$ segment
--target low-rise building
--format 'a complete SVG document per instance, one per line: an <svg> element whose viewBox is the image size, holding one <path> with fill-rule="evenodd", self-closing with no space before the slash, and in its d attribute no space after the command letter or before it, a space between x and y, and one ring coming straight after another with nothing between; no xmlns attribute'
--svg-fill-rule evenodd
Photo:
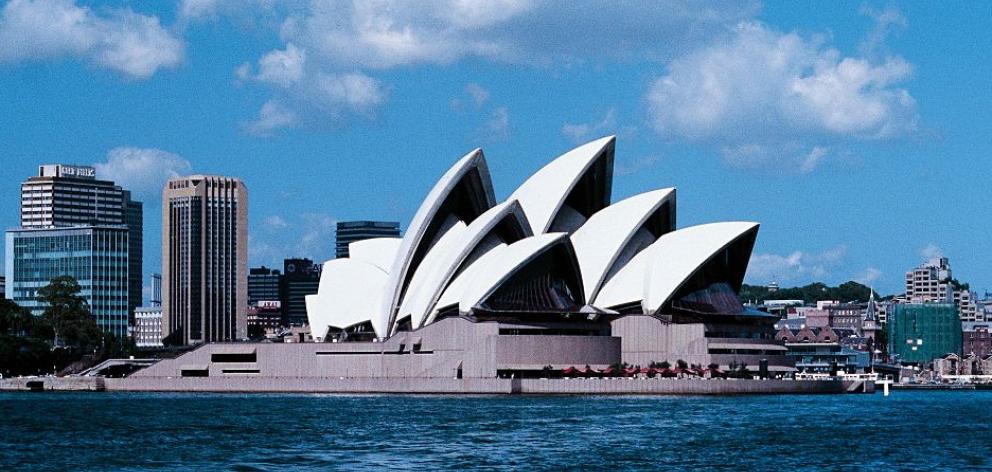
<svg viewBox="0 0 992 472"><path fill-rule="evenodd" d="M807 324L812 327L826 327L852 329L860 330L865 314L865 305L853 303L836 303L820 305L817 309L807 311L806 316Z"/></svg>
<svg viewBox="0 0 992 472"><path fill-rule="evenodd" d="M247 320L249 333L264 333L268 331L278 329L282 323L282 306L279 300L263 300L256 303L248 308L247 313Z"/></svg>
<svg viewBox="0 0 992 472"><path fill-rule="evenodd" d="M865 350L858 350L850 346L848 338L855 335L854 331L849 329L834 329L828 326L820 327L810 327L802 324L796 330L795 323L787 322L793 320L782 320L775 325L777 329L776 340L784 342L787 349L786 356L792 358L795 362L796 369L801 372L814 372L829 373L833 370L851 372L864 369L870 365L870 353Z"/></svg>
<svg viewBox="0 0 992 472"><path fill-rule="evenodd" d="M941 376L958 375L992 375L992 356L987 357L988 363L980 357L972 354L961 356L952 353L934 360L933 367L933 371Z"/></svg>
<svg viewBox="0 0 992 472"><path fill-rule="evenodd" d="M133 331L133 335L136 347L141 348L158 348L163 346L162 337L162 306L151 306L149 307L138 307L135 311L135 323Z"/></svg>
<svg viewBox="0 0 992 472"><path fill-rule="evenodd" d="M965 355L972 354L982 357L992 355L992 336L990 336L990 328L992 328L992 323L984 322L962 322L962 351Z"/></svg>

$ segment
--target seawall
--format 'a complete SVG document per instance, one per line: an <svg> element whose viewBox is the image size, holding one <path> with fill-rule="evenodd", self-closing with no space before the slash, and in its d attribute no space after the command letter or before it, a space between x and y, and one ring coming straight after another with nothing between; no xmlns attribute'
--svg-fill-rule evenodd
<svg viewBox="0 0 992 472"><path fill-rule="evenodd" d="M216 378L177 377L173 378L135 377L120 379L105 379L106 391L224 392L251 393L281 392L361 394L389 393L394 394L509 394L574 395L596 394L607 395L690 395L843 393L846 389L842 381L811 381L736 379L621 378L567 379L535 379L373 378L324 378L312 377L286 378L265 378L244 376Z"/></svg>
<svg viewBox="0 0 992 472"><path fill-rule="evenodd" d="M69 376L67 377L20 377L0 379L0 391L103 391L105 388L105 378L99 377L83 377Z"/></svg>

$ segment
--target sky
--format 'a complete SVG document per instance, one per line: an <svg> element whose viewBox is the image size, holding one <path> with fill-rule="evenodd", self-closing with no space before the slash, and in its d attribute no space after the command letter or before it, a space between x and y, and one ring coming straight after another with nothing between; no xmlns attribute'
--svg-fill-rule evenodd
<svg viewBox="0 0 992 472"><path fill-rule="evenodd" d="M287 257L332 258L335 221L358 219L397 220L404 228L435 180L462 155L480 146L488 158L498 199L506 197L529 175L573 146L607 135L617 135L613 201L660 187L678 187L678 226L746 219L762 223L746 280L756 284L860 281L888 294L903 290L904 271L935 255L949 256L955 276L979 291L992 290L991 189L987 178L992 152L992 4L981 2L912 3L836 2L560 2L443 0L435 2L265 0L99 1L65 0L0 0L0 226L18 225L19 184L44 163L95 165L99 176L130 188L145 205L145 272L160 272L161 188L169 177L194 173L239 176L249 188L249 263L277 266Z"/></svg>

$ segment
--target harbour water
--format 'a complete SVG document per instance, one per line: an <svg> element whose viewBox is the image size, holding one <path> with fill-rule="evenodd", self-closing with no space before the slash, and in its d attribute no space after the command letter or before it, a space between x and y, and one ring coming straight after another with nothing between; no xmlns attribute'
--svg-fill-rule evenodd
<svg viewBox="0 0 992 472"><path fill-rule="evenodd" d="M751 470L992 470L992 391L905 392L872 395L672 397L392 396L71 393L0 393L0 470L366 470L387 468L397 470Z"/></svg>

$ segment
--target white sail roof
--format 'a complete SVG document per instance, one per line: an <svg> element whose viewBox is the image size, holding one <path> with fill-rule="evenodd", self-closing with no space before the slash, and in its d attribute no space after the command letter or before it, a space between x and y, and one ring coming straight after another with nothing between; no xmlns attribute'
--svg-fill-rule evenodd
<svg viewBox="0 0 992 472"><path fill-rule="evenodd" d="M699 225L678 230L665 234L649 247L643 250L606 282L592 303L601 308L612 308L640 302L645 313L654 313L664 306L680 287L713 257L741 238L758 229L758 224L749 222L723 222ZM746 265L737 270L742 277Z"/></svg>
<svg viewBox="0 0 992 472"><path fill-rule="evenodd" d="M424 200L407 229L390 270L385 293L383 297L381 311L392 323L394 316L394 311L401 302L401 294L405 291L407 283L416 264L415 258L418 254L425 255L429 245L434 243L445 225L450 226L447 222L453 219L454 215L442 211L450 205L466 204L470 202L448 201L454 198L473 200L479 208L478 215L494 205L495 201L488 167L481 149L476 149L463 157L440 178ZM468 188L472 195L453 195L460 186ZM465 182L467 179L474 182ZM471 184L476 183L478 188Z"/></svg>
<svg viewBox="0 0 992 472"><path fill-rule="evenodd" d="M607 175L600 176L597 182L602 188L598 190L605 194L605 202L600 207L608 205L612 174L612 156L615 140L615 136L608 136L580 146L560 156L535 173L520 186L509 198L520 202L535 234L540 234L550 231L555 220L572 191L599 158L605 157L611 160L606 168Z"/></svg>
<svg viewBox="0 0 992 472"><path fill-rule="evenodd" d="M690 227L671 232L659 238L652 249L650 264L646 268L644 308L646 313L655 313L665 305L682 285L710 260L738 240L758 230L759 224L752 222L718 222ZM747 263L746 259L741 267L737 268L738 277L743 278Z"/></svg>
<svg viewBox="0 0 992 472"><path fill-rule="evenodd" d="M328 327L347 328L370 320L378 338L386 336L387 320L380 312L381 299L387 279L387 274L379 268L369 263L347 258L329 260L324 263L318 288L318 294L306 296L308 322L315 337L324 337Z"/></svg>
<svg viewBox="0 0 992 472"><path fill-rule="evenodd" d="M469 285L471 285L477 275L502 257L508 245L501 243L491 248L481 255L459 274L454 279L443 292L425 323L430 323L434 321L435 317L441 309L454 305L459 305Z"/></svg>
<svg viewBox="0 0 992 472"><path fill-rule="evenodd" d="M371 264L386 272L390 271L403 238L383 237L381 238L372 238L353 242L348 245L349 249L349 258Z"/></svg>
<svg viewBox="0 0 992 472"><path fill-rule="evenodd" d="M454 227L446 233L425 258L411 280L408 290L409 295L405 297L398 312L397 319L410 315L414 328L423 325L438 299L459 268L480 243L501 223L507 222L518 228L519 237L530 236L530 229L519 203L513 200L495 206L467 226L460 225Z"/></svg>
<svg viewBox="0 0 992 472"><path fill-rule="evenodd" d="M675 188L668 188L636 195L611 205L596 213L581 227L572 234L571 239L581 268L583 284L587 300L595 300L596 296L609 274L620 268L615 266L618 262L629 261L635 251L640 251L647 244L653 243L653 236L648 234L649 241L639 241L639 244L632 244L635 235L656 212L667 202L674 202Z"/></svg>
<svg viewBox="0 0 992 472"><path fill-rule="evenodd" d="M508 279L529 262L557 244L568 244L568 235L564 233L549 233L532 236L509 245L502 249L498 257L487 258L475 264L482 264L473 273L473 278L462 293L459 308L460 312L467 313L497 290Z"/></svg>

